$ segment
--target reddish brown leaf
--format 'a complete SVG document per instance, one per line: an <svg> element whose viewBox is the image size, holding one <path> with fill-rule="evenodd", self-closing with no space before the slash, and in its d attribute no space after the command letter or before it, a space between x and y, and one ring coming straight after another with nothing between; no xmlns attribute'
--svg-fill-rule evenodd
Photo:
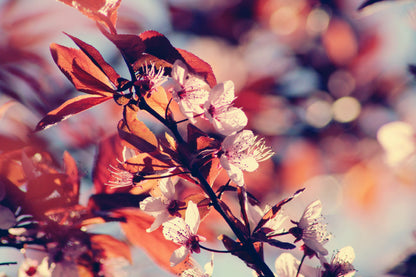
<svg viewBox="0 0 416 277"><path fill-rule="evenodd" d="M66 151L65 151L63 156L65 173L67 174L67 177L65 187L65 195L75 203L78 203L79 191L80 182L80 178L77 166L75 161L71 155Z"/></svg>
<svg viewBox="0 0 416 277"><path fill-rule="evenodd" d="M158 144L156 136L153 133L144 123L137 119L137 112L130 108L131 107L126 107L124 119L119 122L118 128L120 137L122 138L142 152L149 153L153 152L158 150Z"/></svg>
<svg viewBox="0 0 416 277"><path fill-rule="evenodd" d="M111 34L104 29L100 28L103 34L111 41L112 41L122 54L123 56L129 64L133 64L140 58L142 54L145 49L145 45L144 45L142 40L139 36L135 35L125 34Z"/></svg>
<svg viewBox="0 0 416 277"><path fill-rule="evenodd" d="M91 243L91 247L96 250L103 251L104 258L122 257L126 259L132 264L132 259L130 250L129 246L125 243L116 239L110 235L102 234L98 234L90 236Z"/></svg>
<svg viewBox="0 0 416 277"><path fill-rule="evenodd" d="M77 38L65 33L65 34L71 38L74 42L90 59L109 79L113 84L117 85L118 83L119 74L106 62L97 49L90 45Z"/></svg>
<svg viewBox="0 0 416 277"><path fill-rule="evenodd" d="M88 205L88 209L93 212L98 211L109 211L122 208L139 208L140 202L150 195L141 194L143 195L136 195L129 193L113 193L111 194L103 193L101 194L96 194L92 195L89 199Z"/></svg>
<svg viewBox="0 0 416 277"><path fill-rule="evenodd" d="M8 179L9 180L14 184L18 186L23 185L26 180L26 175L22 167L22 165L20 161L16 159L14 159L8 153L0 155L0 176L2 176Z"/></svg>
<svg viewBox="0 0 416 277"><path fill-rule="evenodd" d="M228 205L220 199L218 199L218 201L220 205L229 218L232 220L237 227L238 228L247 236L249 236L246 226L236 217L234 215Z"/></svg>
<svg viewBox="0 0 416 277"><path fill-rule="evenodd" d="M246 263L248 267L252 268L257 271L257 267L253 258L246 250L238 251L234 251L237 249L241 248L242 244L239 242L237 242L225 235L220 235L218 238L222 241L224 245L228 250L233 251L231 254L238 257ZM257 253L262 257L263 257L263 243L261 242L254 242L253 245Z"/></svg>
<svg viewBox="0 0 416 277"><path fill-rule="evenodd" d="M297 197L298 195L304 191L304 188L297 190L291 197L286 198L282 200L271 208L262 218L257 225L253 232L254 233L267 223L270 220L274 218L281 209L283 205L284 205L289 202L293 199Z"/></svg>
<svg viewBox="0 0 416 277"><path fill-rule="evenodd" d="M122 0L57 0L64 3L77 9L82 13L92 19L99 22L103 22L111 30L115 32L115 27L117 19L117 10Z"/></svg>
<svg viewBox="0 0 416 277"><path fill-rule="evenodd" d="M160 86L147 97L146 96L146 101L148 105L160 115L165 118L165 113L169 100L165 90L163 87Z"/></svg>
<svg viewBox="0 0 416 277"><path fill-rule="evenodd" d="M78 49L70 48L56 44L51 44L50 48L53 59L60 69L73 84L77 90L92 94L99 94L105 96L111 96L115 91L114 86L100 68L95 65L93 61L82 51Z"/></svg>
<svg viewBox="0 0 416 277"><path fill-rule="evenodd" d="M88 109L112 98L111 96L93 95L82 95L73 98L65 102L60 106L54 110L50 111L36 126L35 131L39 131L51 126L59 122L68 118L73 115Z"/></svg>
<svg viewBox="0 0 416 277"><path fill-rule="evenodd" d="M134 72L139 70L144 66L146 66L152 64L154 65L156 69L163 68L171 68L172 66L172 64L166 61L156 57L150 54L146 53L142 53L142 54L138 59L133 65Z"/></svg>
<svg viewBox="0 0 416 277"><path fill-rule="evenodd" d="M182 49L176 48L185 61L188 66L197 74L203 76L208 84L212 87L213 87L217 84L215 76L210 65L195 55L187 51Z"/></svg>
<svg viewBox="0 0 416 277"><path fill-rule="evenodd" d="M167 38L162 34L156 31L151 30L141 33L139 36L142 40L145 46L145 52L154 56L160 59L162 59L172 64L178 59L180 59L184 61L181 56L177 49L175 49Z"/></svg>
<svg viewBox="0 0 416 277"><path fill-rule="evenodd" d="M29 181L27 187L26 197L28 200L41 199L46 198L51 195L52 192L57 191L62 192L62 186L65 181L67 177L65 174L56 173L54 174L44 174L40 176Z"/></svg>
<svg viewBox="0 0 416 277"><path fill-rule="evenodd" d="M214 74L210 65L204 61L193 54L184 50L173 47L167 38L162 34L155 31L150 30L142 33L139 36L143 41L146 47L145 52L152 55L164 60L172 64L179 59L183 61L189 68L193 73L203 76L206 80L208 84L212 87L216 85L216 79Z"/></svg>
<svg viewBox="0 0 416 277"><path fill-rule="evenodd" d="M104 139L99 143L93 170L93 181L96 193L105 193L128 192L129 188L128 187L115 189L110 187L105 184L111 179L110 168L113 167L117 168L119 164L118 160L122 161L122 153L123 147L120 140L119 136L116 134Z"/></svg>
<svg viewBox="0 0 416 277"><path fill-rule="evenodd" d="M202 131L192 124L188 124L187 126L188 138L188 143L193 151L198 151L207 148L219 148L219 144L214 138L210 138L206 133Z"/></svg>
<svg viewBox="0 0 416 277"><path fill-rule="evenodd" d="M150 233L146 232L146 228L150 226L154 220L154 218L137 209L124 209L117 212L120 216L126 217L126 223L121 223L122 228L129 241L138 246L144 249L155 262L165 269L175 274L179 274L185 270L192 267L192 262L188 257L185 261L174 267L171 267L169 260L173 251L180 247L178 245L165 239L162 233L162 227Z"/></svg>

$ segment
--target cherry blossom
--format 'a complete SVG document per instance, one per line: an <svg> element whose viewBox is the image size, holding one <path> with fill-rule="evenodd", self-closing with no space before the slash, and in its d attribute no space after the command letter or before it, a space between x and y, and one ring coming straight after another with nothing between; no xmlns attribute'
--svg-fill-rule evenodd
<svg viewBox="0 0 416 277"><path fill-rule="evenodd" d="M198 263L196 261L192 260L192 264L194 264L194 267L192 268L187 269L181 273L180 277L208 277L212 276L213 272L213 268L214 266L213 264L214 254L213 252L211 257L212 257L210 262L209 262L204 265L204 269L202 269Z"/></svg>
<svg viewBox="0 0 416 277"><path fill-rule="evenodd" d="M330 264L326 263L322 263L325 269L322 274L322 277L333 277L331 276L339 277L343 276L344 277L353 277L356 271L352 264L352 263L355 258L355 254L353 249L350 245L339 250L337 254L333 257Z"/></svg>
<svg viewBox="0 0 416 277"><path fill-rule="evenodd" d="M179 216L178 209L180 201L176 200L175 195L175 183L173 183L171 178L164 178L159 180L159 187L162 195L159 197L149 197L140 202L140 208L147 213L155 217L155 220L151 226L151 227L147 229L147 232L151 232L157 229L163 223L170 219L171 216Z"/></svg>
<svg viewBox="0 0 416 277"><path fill-rule="evenodd" d="M321 272L319 269L303 264L298 275L297 274L299 269L300 261L291 254L286 252L281 254L275 261L275 269L278 277L296 277L294 276L302 277L321 277Z"/></svg>
<svg viewBox="0 0 416 277"><path fill-rule="evenodd" d="M52 263L49 267L48 258L49 257L45 257L40 264L39 264L37 260L29 259L31 258L26 258L21 265L18 270L18 277L50 277L52 276L52 272L55 266L56 265Z"/></svg>
<svg viewBox="0 0 416 277"><path fill-rule="evenodd" d="M185 220L179 217L176 217L164 223L163 224L163 233L166 239L170 240L179 245L181 245L180 248L176 249L173 253L170 259L170 265L173 266L177 265L185 259L189 253L199 253L200 251L199 242L202 242L206 240L206 238L196 234L199 227L200 221L200 217L198 209L196 204L189 200L187 209L185 215Z"/></svg>
<svg viewBox="0 0 416 277"><path fill-rule="evenodd" d="M161 87L168 89L172 87L174 83L172 79L164 75L165 71L163 67L161 67L158 70L153 62L149 66L146 62L142 67L140 72L137 73L137 80L134 85L137 85L145 92L151 93Z"/></svg>
<svg viewBox="0 0 416 277"><path fill-rule="evenodd" d="M298 225L290 229L289 232L293 234L296 238L295 242L302 240L304 244L308 249L306 250L311 250L313 254L327 256L328 252L323 246L329 239L332 236L327 232L326 225L322 223L323 218L321 214L322 209L322 205L320 200L316 200L307 206L299 222L292 222Z"/></svg>
<svg viewBox="0 0 416 277"><path fill-rule="evenodd" d="M176 85L172 89L172 96L174 100L178 103L181 111L188 119L193 119L194 114L203 114L204 112L203 105L208 99L210 87L202 78L196 75L190 73L186 65L180 60L176 60L173 65L172 70L172 78L176 81Z"/></svg>
<svg viewBox="0 0 416 277"><path fill-rule="evenodd" d="M225 169L233 182L240 186L244 186L243 170L245 171L252 172L258 168L258 162L260 162L270 158L274 153L269 147L265 146L265 143L263 139L259 139L254 135L252 131L244 130L240 132L226 137L222 143L222 152L220 159L221 166Z"/></svg>
<svg viewBox="0 0 416 277"><path fill-rule="evenodd" d="M236 98L234 94L234 83L231 81L227 81L217 85L212 89L207 102L204 105L205 111L204 115L213 125L218 132L226 136L230 135L244 128L247 124L247 117L243 111L239 108L233 107L233 102Z"/></svg>

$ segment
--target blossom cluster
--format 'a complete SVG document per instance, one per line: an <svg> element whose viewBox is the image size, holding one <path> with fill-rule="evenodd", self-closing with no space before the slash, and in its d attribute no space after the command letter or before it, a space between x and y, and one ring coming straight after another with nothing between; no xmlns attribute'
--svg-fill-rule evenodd
<svg viewBox="0 0 416 277"><path fill-rule="evenodd" d="M317 271L319 276L349 276L355 272L352 262L353 250L343 249L328 263L325 257L329 253L324 246L331 236L323 219L321 201L317 200L308 205L298 220L289 219L282 208L302 193L303 189L273 205L264 207L249 190L243 173L258 170L259 163L270 158L275 154L265 141L246 128L248 119L243 109L233 106L236 99L234 82L217 83L211 66L191 53L172 46L166 37L156 31L147 31L138 35L119 35L115 27L116 14L120 1L105 1L106 5L96 10L86 1L72 1L73 6L97 22L101 31L119 50L130 73L130 79L122 78L94 47L68 34L79 50L55 44L50 47L54 61L77 90L88 93L68 100L45 116L35 128L39 131L112 98L122 109L122 116L117 126L117 133L100 143L93 175L95 191L86 207L79 204L80 178L74 160L67 155L65 159L65 173L46 165L38 166L21 151L19 163L25 172L24 185L28 187L26 192L18 190L27 203L17 203L35 219L17 234L21 226L13 213L15 206L3 200L0 212L5 215L2 223L8 230L2 238L8 245L25 248L28 242L42 246L47 257L39 266L35 263L21 265L21 276L51 275L55 277L65 271L66 262L92 276L119 276L125 273L119 268L132 259L127 244L108 235L90 233L87 227L92 224L118 221L128 241L142 247L166 270L182 276L210 276L213 271L213 258L204 273L190 255L203 251L229 253L238 257L259 276L270 277L274 274L265 262L263 249L265 245L285 250L295 249L298 241L303 255L300 263L290 256L282 256L276 260L276 272L281 276L299 276L307 267L301 267L305 258L318 258L324 268ZM218 237L226 250L211 249L203 244L210 238L201 235L200 224L214 209L222 217L233 233L232 238L223 233ZM139 110L147 112L162 124L167 132L161 137L139 119ZM221 170L226 170L229 180L224 184L217 180ZM32 199L42 207L42 212L32 211ZM224 192L235 197L235 203L222 196ZM7 180L6 185L19 187L19 183Z"/></svg>

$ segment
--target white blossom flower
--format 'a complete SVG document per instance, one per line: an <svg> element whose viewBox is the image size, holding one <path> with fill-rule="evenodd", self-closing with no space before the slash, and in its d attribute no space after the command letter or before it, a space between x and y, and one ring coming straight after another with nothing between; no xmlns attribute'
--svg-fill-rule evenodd
<svg viewBox="0 0 416 277"><path fill-rule="evenodd" d="M163 67L156 69L155 63L151 62L150 65L146 63L141 67L141 72L136 73L137 80L135 84L141 87L145 91L151 93L157 90L158 87L162 87L169 90L173 85L173 80L167 76L164 75L165 71Z"/></svg>
<svg viewBox="0 0 416 277"><path fill-rule="evenodd" d="M300 270L299 276L297 273L299 269L300 261L293 256L292 254L288 253L282 253L275 261L275 269L278 277L297 277L295 276L302 277L321 277L321 272L319 269L303 264Z"/></svg>
<svg viewBox="0 0 416 277"><path fill-rule="evenodd" d="M26 258L21 265L18 270L18 277L50 277L52 276L52 272L56 264L52 263L49 267L48 258L49 257L45 257L40 264L39 264L37 260L29 259L31 258Z"/></svg>
<svg viewBox="0 0 416 277"><path fill-rule="evenodd" d="M172 78L176 81L176 85L172 89L172 96L174 100L178 103L181 111L188 119L193 119L194 114L203 114L204 112L203 105L208 99L210 87L203 79L196 75L189 73L187 66L180 60L176 60L173 65L172 70Z"/></svg>
<svg viewBox="0 0 416 277"><path fill-rule="evenodd" d="M355 258L355 254L353 249L350 245L339 250L337 254L333 257L330 264L324 263L323 265L325 269L322 274L322 277L350 277L354 276L356 271L352 264Z"/></svg>
<svg viewBox="0 0 416 277"><path fill-rule="evenodd" d="M265 143L263 139L257 139L257 136L254 136L253 132L248 130L244 130L240 132L226 137L222 143L222 149L223 153L220 157L221 166L225 169L233 182L240 186L244 186L243 170L245 171L252 172L258 168L258 163L271 157L274 153L269 147L265 146Z"/></svg>
<svg viewBox="0 0 416 277"><path fill-rule="evenodd" d="M111 179L107 181L106 185L112 188L119 188L123 187L134 186L134 182L135 176L134 174L126 170L121 169L110 164L108 169L110 173Z"/></svg>
<svg viewBox="0 0 416 277"><path fill-rule="evenodd" d="M226 81L226 82L216 85L211 91L207 101L204 105L205 111L205 116L213 125L218 132L226 136L230 135L243 129L247 124L247 117L243 111L239 108L233 107L233 103L235 99L234 90L234 85L232 81Z"/></svg>
<svg viewBox="0 0 416 277"><path fill-rule="evenodd" d="M203 270L196 261L192 260L192 264L194 264L194 267L192 268L187 269L181 273L180 277L211 277L213 273L213 269L214 265L213 266L214 253L212 253L211 260L211 261L205 264L205 265Z"/></svg>
<svg viewBox="0 0 416 277"><path fill-rule="evenodd" d="M323 246L329 239L331 236L327 231L326 224L322 223L323 218L321 214L322 208L321 200L317 200L308 205L296 227L291 228L289 231L296 237L296 241L302 240L307 247L320 257L320 255L327 255L328 252Z"/></svg>
<svg viewBox="0 0 416 277"><path fill-rule="evenodd" d="M202 242L206 240L203 236L197 235L197 231L199 227L200 221L200 217L198 209L196 204L189 200L187 209L185 215L185 220L179 217L176 217L164 223L163 224L163 234L167 240L171 240L175 243L182 246L174 251L170 259L170 265L173 266L177 265L185 259L189 253L199 253L200 251L199 242Z"/></svg>
<svg viewBox="0 0 416 277"><path fill-rule="evenodd" d="M140 202L140 209L153 216L155 220L151 226L151 227L147 229L147 232L151 232L157 229L163 223L170 219L171 216L175 216L179 215L178 210L179 205L181 202L175 199L175 187L176 183L173 183L171 178L163 178L159 180L159 187L162 195L159 197L148 197Z"/></svg>

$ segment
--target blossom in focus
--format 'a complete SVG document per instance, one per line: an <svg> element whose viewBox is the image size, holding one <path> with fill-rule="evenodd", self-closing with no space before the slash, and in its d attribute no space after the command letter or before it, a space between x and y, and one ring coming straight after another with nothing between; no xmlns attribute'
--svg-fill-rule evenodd
<svg viewBox="0 0 416 277"><path fill-rule="evenodd" d="M213 263L214 253L212 253L212 257L210 262L206 263L204 267L204 272L197 263L196 261L193 261L194 267L186 270L182 272L180 276L183 277L208 277L212 276L213 272L213 267L214 267Z"/></svg>
<svg viewBox="0 0 416 277"><path fill-rule="evenodd" d="M252 172L258 168L258 162L260 162L269 159L274 153L270 147L265 146L264 139L257 139L257 136L254 136L253 132L248 130L244 130L240 132L226 137L222 143L222 152L220 159L221 166L225 169L233 182L240 186L244 186L243 170L245 171Z"/></svg>
<svg viewBox="0 0 416 277"><path fill-rule="evenodd" d="M173 85L173 81L169 77L164 75L165 71L163 67L161 67L158 70L153 62L149 66L146 62L142 67L140 72L136 73L137 77L137 81L134 83L141 88L143 92L147 92L151 93L161 86L167 89Z"/></svg>
<svg viewBox="0 0 416 277"><path fill-rule="evenodd" d="M52 276L52 272L55 266L55 264L51 264L51 266L49 266L48 261L48 257L45 257L39 265L38 261L29 258L25 259L20 267L19 266L18 273L18 277L50 277Z"/></svg>
<svg viewBox="0 0 416 277"><path fill-rule="evenodd" d="M181 245L180 248L176 249L173 253L170 259L170 265L174 266L178 264L184 260L189 254L194 252L199 253L200 251L199 242L202 242L206 240L203 236L197 235L197 231L199 227L200 221L200 217L197 205L189 200L185 215L185 220L179 217L176 217L164 223L163 224L163 233L166 239L170 240L179 245Z"/></svg>
<svg viewBox="0 0 416 277"><path fill-rule="evenodd" d="M327 242L331 236L327 231L327 227L326 224L322 223L323 218L321 214L322 208L322 204L320 200L316 200L307 207L298 223L294 222L297 226L290 229L289 232L295 236L296 238L295 242L302 240L307 249L312 251L312 253L318 256L324 255L324 256L328 254L328 251L322 246ZM305 253L309 252L305 250Z"/></svg>
<svg viewBox="0 0 416 277"><path fill-rule="evenodd" d="M248 119L244 112L239 108L233 107L233 102L236 98L234 94L234 85L232 81L227 81L217 85L212 89L207 102L204 105L205 111L204 115L213 125L218 132L226 136L230 135L243 129L247 124Z"/></svg>
<svg viewBox="0 0 416 277"><path fill-rule="evenodd" d="M189 73L187 66L180 60L176 60L173 65L172 70L172 77L176 82L172 89L172 96L174 100L178 103L181 111L187 118L192 119L194 116L194 114L203 114L204 112L203 105L208 99L210 87L203 79L193 74Z"/></svg>
<svg viewBox="0 0 416 277"><path fill-rule="evenodd" d="M340 276L346 277L350 277L354 276L356 270L353 266L352 263L355 258L355 254L353 249L350 245L339 250L337 254L332 259L330 264L324 263L323 265L325 269L322 273L322 277L342 277Z"/></svg>
<svg viewBox="0 0 416 277"><path fill-rule="evenodd" d="M151 226L151 227L147 229L147 232L151 232L155 230L172 216L179 216L178 209L181 201L175 199L175 183L173 183L171 178L162 178L159 182L159 187L162 195L159 197L148 197L140 202L140 209L153 216L155 220Z"/></svg>

